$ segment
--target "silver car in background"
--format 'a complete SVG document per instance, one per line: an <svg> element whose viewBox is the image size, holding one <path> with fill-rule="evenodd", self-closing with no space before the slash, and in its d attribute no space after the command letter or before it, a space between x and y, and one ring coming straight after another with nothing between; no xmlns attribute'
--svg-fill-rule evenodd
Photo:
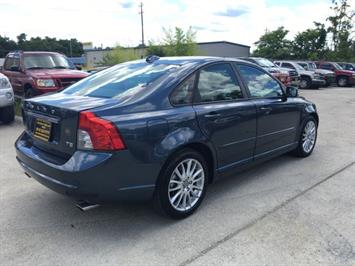
<svg viewBox="0 0 355 266"><path fill-rule="evenodd" d="M13 89L7 77L4 75L0 73L0 122L6 124L10 123L14 121L15 114L14 107L14 94Z"/></svg>
<svg viewBox="0 0 355 266"><path fill-rule="evenodd" d="M303 68L302 66L297 63L293 61L274 61L275 64L281 67L296 70L300 77L300 81L299 86L302 89L308 89L313 88L317 89L322 86L326 85L326 82L324 78L319 74L312 71L308 71Z"/></svg>

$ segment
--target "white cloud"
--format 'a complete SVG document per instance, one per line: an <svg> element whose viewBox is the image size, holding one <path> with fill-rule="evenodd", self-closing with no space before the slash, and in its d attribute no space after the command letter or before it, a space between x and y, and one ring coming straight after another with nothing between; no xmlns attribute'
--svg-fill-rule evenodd
<svg viewBox="0 0 355 266"><path fill-rule="evenodd" d="M313 26L313 21L325 22L326 17L330 14L329 6L331 1L323 0L317 0L300 4L291 8L285 5L279 6L266 6L266 0L255 0L251 1L239 0L209 0L182 0L178 2L159 0L145 0L144 4L145 40L162 38L162 27L172 27L177 26L185 28L193 25L198 31L198 41L208 41L225 40L252 45L266 29L272 30L281 25L290 30L290 36ZM0 0L0 17L2 22L0 28L0 34L14 38L23 31L30 36L48 36L62 38L77 38L81 41L93 41L95 45L111 46L117 43L133 46L139 44L141 39L139 9L140 0L33 0L29 1L17 0ZM228 10L243 10L247 12L235 17L215 15Z"/></svg>

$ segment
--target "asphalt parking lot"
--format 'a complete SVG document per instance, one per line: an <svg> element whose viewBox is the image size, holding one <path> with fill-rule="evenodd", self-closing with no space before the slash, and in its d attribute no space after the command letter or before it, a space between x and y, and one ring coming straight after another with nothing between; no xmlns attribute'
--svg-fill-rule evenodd
<svg viewBox="0 0 355 266"><path fill-rule="evenodd" d="M105 206L84 213L75 208L73 201L49 190L23 174L16 161L13 143L22 130L21 122L17 122L9 126L0 125L0 265L102 265L219 265L223 264L246 265L289 265L300 264L323 265L355 265L355 87L300 91L300 94L316 103L320 116L320 125L317 145L312 156L303 160L286 155L241 174L224 179L210 186L203 204L193 216L181 221L172 221L155 214L148 204L121 204Z"/></svg>

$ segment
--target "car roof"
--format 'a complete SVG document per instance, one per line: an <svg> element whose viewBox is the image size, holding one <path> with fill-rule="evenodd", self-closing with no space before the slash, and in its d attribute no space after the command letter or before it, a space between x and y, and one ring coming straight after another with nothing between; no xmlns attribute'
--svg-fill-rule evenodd
<svg viewBox="0 0 355 266"><path fill-rule="evenodd" d="M178 56L174 57L161 57L158 59L153 61L156 61L163 64L169 64L184 65L190 63L206 63L213 62L228 61L243 62L245 61L236 58L228 57L223 57L203 56ZM139 61L144 62L145 60L146 59L142 59L140 60L136 60Z"/></svg>

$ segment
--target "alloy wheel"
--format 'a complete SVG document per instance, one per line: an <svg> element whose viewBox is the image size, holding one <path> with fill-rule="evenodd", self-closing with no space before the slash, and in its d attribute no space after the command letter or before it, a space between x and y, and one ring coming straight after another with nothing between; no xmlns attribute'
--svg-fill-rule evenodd
<svg viewBox="0 0 355 266"><path fill-rule="evenodd" d="M168 193L169 201L171 205L175 210L182 211L188 211L196 205L201 196L203 192L205 180L205 172L203 167L201 163L196 159L188 158L179 163L175 168L170 178L168 189Z"/></svg>
<svg viewBox="0 0 355 266"><path fill-rule="evenodd" d="M315 144L316 136L316 132L317 130L316 125L314 121L310 120L311 121L308 121L304 128L302 136L302 145L304 152L309 153L311 152Z"/></svg>

